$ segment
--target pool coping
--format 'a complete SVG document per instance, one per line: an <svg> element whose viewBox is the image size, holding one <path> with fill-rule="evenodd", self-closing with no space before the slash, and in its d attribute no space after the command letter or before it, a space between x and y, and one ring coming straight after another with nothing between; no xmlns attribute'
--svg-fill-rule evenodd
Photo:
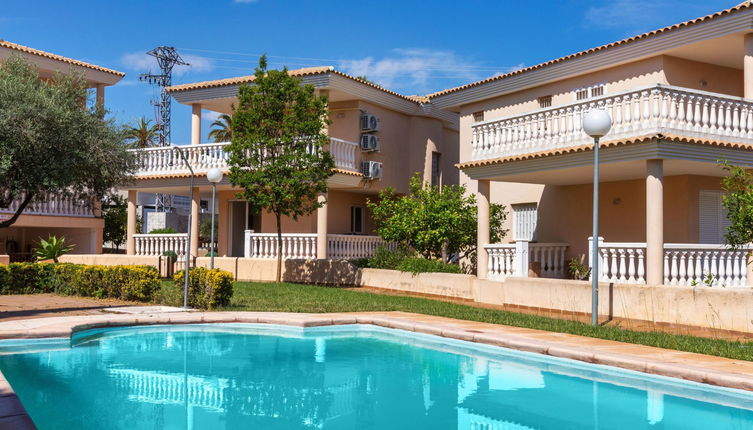
<svg viewBox="0 0 753 430"><path fill-rule="evenodd" d="M249 323L275 324L302 327L310 327L355 324L368 324L381 327L404 330L581 361L730 388L753 391L753 361L739 360L554 332L402 312L367 312L310 314L305 313L257 312L194 312L176 313L118 314L87 315L40 318L0 322L0 339L69 338L75 332L97 328L166 324ZM9 383L0 372L0 428L36 429Z"/></svg>

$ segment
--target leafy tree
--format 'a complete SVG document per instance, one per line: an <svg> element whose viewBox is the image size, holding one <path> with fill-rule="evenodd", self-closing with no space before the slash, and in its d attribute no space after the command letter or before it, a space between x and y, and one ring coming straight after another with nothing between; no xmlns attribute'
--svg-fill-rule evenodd
<svg viewBox="0 0 753 430"><path fill-rule="evenodd" d="M233 133L232 132L232 116L227 114L221 114L211 125L212 129L207 136L215 142L227 142L232 140Z"/></svg>
<svg viewBox="0 0 753 430"><path fill-rule="evenodd" d="M73 245L66 245L64 237L57 238L56 236L49 236L47 240L39 238L39 247L35 249L35 256L38 261L40 261L52 259L54 263L59 263L59 257L69 252L73 249Z"/></svg>
<svg viewBox="0 0 753 430"><path fill-rule="evenodd" d="M125 131L126 138L129 145L135 148L147 148L155 146L158 136L159 126L156 124L151 126L151 120L147 120L143 117L136 121L134 126L127 127Z"/></svg>
<svg viewBox="0 0 753 430"><path fill-rule="evenodd" d="M372 84L376 85L377 84L373 81L369 79L364 75L360 75L356 77L356 79Z"/></svg>
<svg viewBox="0 0 753 430"><path fill-rule="evenodd" d="M118 194L113 194L106 196L102 203L102 216L104 220L103 241L111 243L118 249L126 240L127 218L127 200Z"/></svg>
<svg viewBox="0 0 753 430"><path fill-rule="evenodd" d="M238 196L247 200L255 211L263 209L275 215L278 237L277 282L281 280L282 254L282 235L281 218L287 216L296 220L301 216L313 213L322 204L317 201L318 194L327 192L327 179L333 175L334 162L330 153L322 149L329 139L323 131L328 121L327 97L316 95L313 85L303 85L301 79L289 75L287 69L268 71L266 57L262 56L255 71L254 85L243 85L239 88L237 109L232 121L233 138L229 147L230 183L243 189Z"/></svg>
<svg viewBox="0 0 753 430"><path fill-rule="evenodd" d="M78 198L93 203L98 201L117 184L125 182L134 165L132 156L123 144L123 133L112 121L104 119L104 112L97 106L91 109L83 108L87 94L84 78L74 74L58 74L49 79L41 80L37 69L18 57L11 57L0 65L0 207L8 207L15 200L19 201L18 210L7 220L0 222L0 228L9 227L15 222L32 200L51 194Z"/></svg>
<svg viewBox="0 0 753 430"><path fill-rule="evenodd" d="M727 244L733 247L737 247L748 244L753 243L753 174L742 167L736 166L732 166L723 162L723 167L729 174L722 179L722 188L725 192L722 198L722 203L727 213L727 217L730 222L730 225L725 233L725 240Z"/></svg>
<svg viewBox="0 0 753 430"><path fill-rule="evenodd" d="M368 201L367 204L377 225L377 232L384 240L409 246L426 258L437 258L451 254L455 254L462 258L473 258L476 251L477 211L475 195L467 195L465 185L452 185L440 187L424 184L417 173L410 181L408 195L399 197L391 187L381 191L377 202ZM504 206L495 204L491 206L490 223L491 243L499 242L507 232L502 229L502 223L506 217Z"/></svg>

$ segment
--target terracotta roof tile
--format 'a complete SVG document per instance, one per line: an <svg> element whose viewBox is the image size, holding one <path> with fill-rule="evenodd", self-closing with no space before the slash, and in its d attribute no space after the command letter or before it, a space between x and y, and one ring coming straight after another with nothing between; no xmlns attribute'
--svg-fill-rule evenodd
<svg viewBox="0 0 753 430"><path fill-rule="evenodd" d="M58 61L99 71L116 75L117 76L125 76L125 73L111 69L88 63L40 50L35 49L14 43L3 40L0 40L0 47L2 47L18 51L51 59Z"/></svg>
<svg viewBox="0 0 753 430"><path fill-rule="evenodd" d="M636 41L681 28L686 27L749 8L753 6L751 1L745 1L737 5L727 9L694 19L675 24L607 44L592 48L528 67L523 68L504 74L498 75L471 83L448 89L443 90L427 95L428 98L433 98L484 84L545 67L553 64L558 63L574 58L584 56L589 54Z"/></svg>
<svg viewBox="0 0 753 430"><path fill-rule="evenodd" d="M740 149L753 149L753 144L748 144L710 139L698 138L666 134L655 133L642 136L600 142L599 148L603 148L620 146L632 144L637 144L659 139L675 142L679 142L691 144L697 144ZM457 164L455 166L460 169L492 165L515 161L527 160L574 153L592 151L593 145L591 144L570 147L553 149L551 150L491 159L471 161Z"/></svg>

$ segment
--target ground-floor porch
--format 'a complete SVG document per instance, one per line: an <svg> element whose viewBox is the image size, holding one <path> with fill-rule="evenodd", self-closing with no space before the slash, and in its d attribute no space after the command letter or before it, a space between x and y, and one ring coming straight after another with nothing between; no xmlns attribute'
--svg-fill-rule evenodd
<svg viewBox="0 0 753 430"><path fill-rule="evenodd" d="M176 229L180 232L154 234L137 232L137 208L140 189L128 190L129 212L127 235L127 255L157 256L171 250L182 257L187 251L194 257L207 255L214 246L218 256L255 258L277 258L277 223L274 214L256 209L253 204L240 196L239 191L228 184L220 184L217 188L213 205L212 187L197 180L198 186L193 188L191 196L191 225L184 223ZM379 196L374 192L330 188L327 193L319 196L319 201L324 204L314 212L297 218L285 217L281 218L282 242L282 254L284 258L314 258L351 259L367 257L383 242L375 233L375 226L367 206L367 201L375 201ZM186 188L168 187L163 186L147 189L153 193L185 193ZM214 211L215 243L211 244L211 220ZM191 231L191 244L188 250L188 231Z"/></svg>
<svg viewBox="0 0 753 430"><path fill-rule="evenodd" d="M720 160L743 166L753 165L753 153L747 150L724 148L705 149L702 145L681 144L657 140L644 143L603 148L598 206L599 219L598 262L600 280L609 282L660 285L701 285L731 287L751 287L753 281L747 261L748 247L733 249L725 245L724 237L728 223L722 201L721 179L724 175ZM572 260L582 264L585 272L594 267L592 231L593 201L593 154L590 150L576 153L502 162L501 164L472 167L465 172L478 183L479 209L479 277L493 279L515 276L563 277L568 275ZM510 211L507 243L490 244L488 238L489 203L504 203Z"/></svg>
<svg viewBox="0 0 753 430"><path fill-rule="evenodd" d="M104 222L102 218L46 215L21 215L17 221L9 228L0 229L0 255L8 255L11 262L30 261L34 259L33 251L38 245L40 239L46 239L50 236L64 237L67 245L73 245L72 254L94 254L102 252L102 245Z"/></svg>

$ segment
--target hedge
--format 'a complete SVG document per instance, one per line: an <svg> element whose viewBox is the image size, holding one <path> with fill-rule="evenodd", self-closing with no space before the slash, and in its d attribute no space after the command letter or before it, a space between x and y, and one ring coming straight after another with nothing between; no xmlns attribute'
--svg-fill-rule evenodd
<svg viewBox="0 0 753 430"><path fill-rule="evenodd" d="M214 309L221 306L225 306L229 305L233 294L233 283L234 279L232 273L218 269L209 269L200 267L190 269L189 275L188 306L193 308L208 309ZM185 284L184 272L182 269L173 276L174 286L182 292Z"/></svg>
<svg viewBox="0 0 753 430"><path fill-rule="evenodd" d="M7 266L0 266L0 294L21 294L52 293L102 298L113 298L132 301L151 301L155 292L160 288L159 273L155 267L134 265L122 266L106 266L60 263L56 264L42 263L12 263Z"/></svg>

